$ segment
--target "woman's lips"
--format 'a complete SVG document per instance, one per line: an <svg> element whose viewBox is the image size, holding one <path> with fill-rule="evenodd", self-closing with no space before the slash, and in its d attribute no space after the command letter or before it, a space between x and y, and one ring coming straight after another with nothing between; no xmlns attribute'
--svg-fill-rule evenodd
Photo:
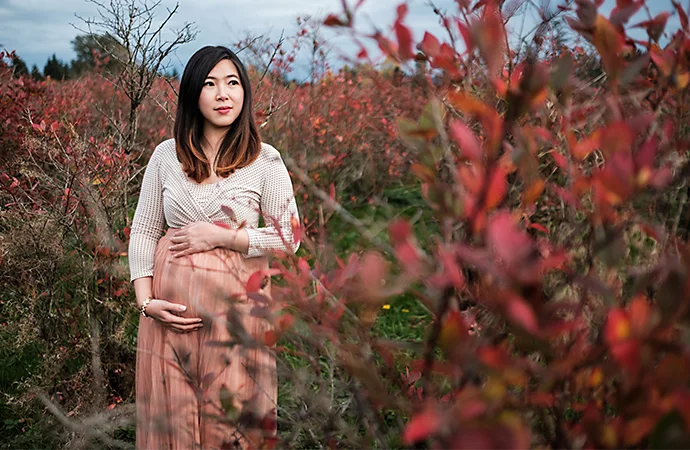
<svg viewBox="0 0 690 450"><path fill-rule="evenodd" d="M220 107L222 108L217 108L216 111L221 114L226 114L233 110L232 109L231 107Z"/></svg>

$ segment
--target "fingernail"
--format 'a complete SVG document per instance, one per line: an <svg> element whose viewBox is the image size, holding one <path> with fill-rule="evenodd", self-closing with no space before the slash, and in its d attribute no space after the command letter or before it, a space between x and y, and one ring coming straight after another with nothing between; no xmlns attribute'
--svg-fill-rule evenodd
<svg viewBox="0 0 690 450"><path fill-rule="evenodd" d="M182 307L181 305L179 309L182 311L185 311L186 310L186 306L183 305Z"/></svg>
<svg viewBox="0 0 690 450"><path fill-rule="evenodd" d="M168 250L172 250L172 246L169 246Z"/></svg>

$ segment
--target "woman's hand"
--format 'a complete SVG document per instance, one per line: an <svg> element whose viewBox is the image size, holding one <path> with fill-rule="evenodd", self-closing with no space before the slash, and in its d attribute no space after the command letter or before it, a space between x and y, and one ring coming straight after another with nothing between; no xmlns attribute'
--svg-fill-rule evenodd
<svg viewBox="0 0 690 450"><path fill-rule="evenodd" d="M173 303L164 300L156 299L152 299L145 308L146 315L157 321L162 325L170 329L175 332L184 333L194 331L204 326L201 318L187 318L177 315L187 309L184 305Z"/></svg>
<svg viewBox="0 0 690 450"><path fill-rule="evenodd" d="M205 222L194 222L181 228L171 236L171 240L174 245L170 246L169 250L174 252L174 257L180 257L211 250L219 246L219 231L221 228L211 223Z"/></svg>

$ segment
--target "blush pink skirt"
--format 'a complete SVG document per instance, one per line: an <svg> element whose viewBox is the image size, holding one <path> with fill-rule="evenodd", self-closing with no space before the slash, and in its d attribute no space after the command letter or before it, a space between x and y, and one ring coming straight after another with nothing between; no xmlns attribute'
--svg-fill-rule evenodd
<svg viewBox="0 0 690 450"><path fill-rule="evenodd" d="M258 296L251 300L246 297L246 282L254 272L268 268L266 257L246 258L239 253L224 249L218 249L181 258L172 258L170 235L176 230L171 229L159 241L155 254L153 297L188 306L182 316L204 318L204 326L197 331L177 334L150 318L141 317L138 332L136 371L136 399L137 421L136 445L137 449L191 449L244 448L258 446L263 439L276 439L277 377L273 352L261 344L270 324L260 317L269 306ZM270 283L259 292L270 303Z"/></svg>

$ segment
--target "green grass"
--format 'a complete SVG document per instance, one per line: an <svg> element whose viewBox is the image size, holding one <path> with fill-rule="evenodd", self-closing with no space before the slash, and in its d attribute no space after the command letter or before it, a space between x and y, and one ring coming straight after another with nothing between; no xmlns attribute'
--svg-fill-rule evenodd
<svg viewBox="0 0 690 450"><path fill-rule="evenodd" d="M438 234L438 224L435 220L431 210L423 199L420 187L415 185L385 190L381 198L370 204L357 204L347 203L343 205L351 214L359 219L384 242L388 242L387 226L391 221L402 218L411 221L414 233L421 247L426 248L433 244L426 237ZM387 339L420 342L423 338L431 318L429 313L413 295L404 294L388 300L380 312L373 330L376 336ZM341 256L370 249L374 246L364 239L356 229L335 214L327 224L329 240L334 243L334 251ZM393 258L388 254L388 259L395 265Z"/></svg>

